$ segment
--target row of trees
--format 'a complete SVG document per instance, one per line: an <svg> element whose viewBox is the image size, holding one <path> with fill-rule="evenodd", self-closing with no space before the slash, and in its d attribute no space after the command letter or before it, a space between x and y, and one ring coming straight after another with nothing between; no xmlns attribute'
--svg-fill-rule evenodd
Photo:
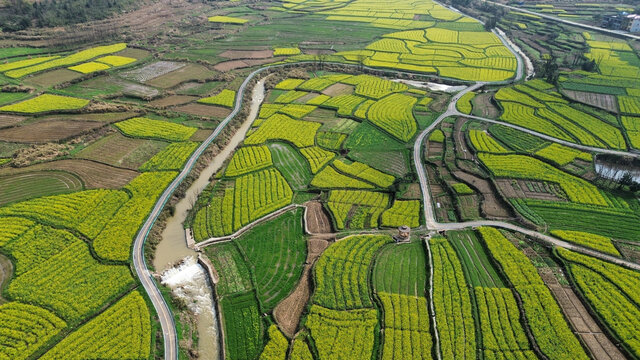
<svg viewBox="0 0 640 360"><path fill-rule="evenodd" d="M26 29L33 26L42 27L62 26L104 19L114 14L130 8L136 3L134 0L48 0L32 2L25 0L10 0L6 2L4 7L0 9L0 30L7 32L12 32Z"/></svg>

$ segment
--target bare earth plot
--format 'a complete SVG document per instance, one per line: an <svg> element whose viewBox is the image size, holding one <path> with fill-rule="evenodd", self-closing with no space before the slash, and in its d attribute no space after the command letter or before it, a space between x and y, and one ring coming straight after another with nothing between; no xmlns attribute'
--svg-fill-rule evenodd
<svg viewBox="0 0 640 360"><path fill-rule="evenodd" d="M222 107L210 105L206 105L194 103L175 107L173 109L174 111L181 112L193 115L200 116L218 118L223 118L230 114L231 110Z"/></svg>
<svg viewBox="0 0 640 360"><path fill-rule="evenodd" d="M511 216L508 210L497 197L491 185L488 181L465 172L457 171L452 174L458 178L470 184L481 192L483 199L481 207L485 215L491 218L510 218Z"/></svg>
<svg viewBox="0 0 640 360"><path fill-rule="evenodd" d="M109 165L87 160L59 160L57 161L38 164L22 168L8 168L0 169L0 176L7 175L14 175L27 172L46 170L57 170L66 171L74 174L82 179L87 189L98 188L109 188L116 189L120 188L128 183L140 173L135 171L114 167Z"/></svg>
<svg viewBox="0 0 640 360"><path fill-rule="evenodd" d="M457 150L456 155L460 157L465 160L473 160L473 156L467 146L464 133L460 130L466 121L464 118L460 117L456 121L454 127L454 131L455 137L454 135L455 145Z"/></svg>
<svg viewBox="0 0 640 360"><path fill-rule="evenodd" d="M53 121L42 121L22 126L19 126L0 130L0 140L9 142L38 143L56 141L69 138L106 125L104 123L92 121L71 121L55 120Z"/></svg>
<svg viewBox="0 0 640 360"><path fill-rule="evenodd" d="M310 283L311 268L316 260L329 245L329 241L321 238L316 237L308 240L308 255L300 281L291 294L279 303L274 310L273 314L278 325L284 334L292 338L296 331L303 311L310 297L311 288Z"/></svg>
<svg viewBox="0 0 640 360"><path fill-rule="evenodd" d="M0 128L8 127L16 125L23 121L26 117L7 115L0 115Z"/></svg>
<svg viewBox="0 0 640 360"><path fill-rule="evenodd" d="M305 220L308 230L313 234L326 234L331 232L331 226L329 218L323 208L322 204L317 201L311 201L304 204L307 208Z"/></svg>
<svg viewBox="0 0 640 360"><path fill-rule="evenodd" d="M167 88L171 88L189 80L203 80L209 78L214 75L214 72L199 64L189 64L185 66L161 76L156 77L146 82L146 84L157 87L166 89Z"/></svg>
<svg viewBox="0 0 640 360"><path fill-rule="evenodd" d="M332 97L340 95L344 95L353 93L354 91L354 86L346 84L337 83L328 87L322 91L322 94L327 95Z"/></svg>
<svg viewBox="0 0 640 360"><path fill-rule="evenodd" d="M166 74L179 69L186 66L186 63L181 63L169 61L159 61L147 65L141 68L124 72L120 74L123 77L130 80L137 81L143 83L149 81Z"/></svg>
<svg viewBox="0 0 640 360"><path fill-rule="evenodd" d="M85 121L89 121L110 123L119 121L138 116L140 114L136 112L115 112L111 113L104 113L82 114L74 114L61 116L57 115L48 116L39 118L42 121L53 121L55 120L60 121L64 120Z"/></svg>
<svg viewBox="0 0 640 360"><path fill-rule="evenodd" d="M222 62L215 65L213 69L224 72L232 70L250 67L256 66L279 61L283 59L283 57L275 57L273 58L262 59L248 60L234 60Z"/></svg>
<svg viewBox="0 0 640 360"><path fill-rule="evenodd" d="M168 107L173 106L180 105L192 102L198 99L198 97L191 96L177 95L173 95L175 96L170 96L159 99L149 102L149 105L153 107L162 109Z"/></svg>
<svg viewBox="0 0 640 360"><path fill-rule="evenodd" d="M269 58L273 56L273 50L227 50L218 56L230 59L262 59Z"/></svg>
<svg viewBox="0 0 640 360"><path fill-rule="evenodd" d="M563 90L562 92L568 97L573 100L583 103L615 113L618 113L617 99L614 95L606 94L600 94L588 92L584 92L571 90Z"/></svg>
<svg viewBox="0 0 640 360"><path fill-rule="evenodd" d="M72 174L66 172L56 171L41 171L39 172L25 173L14 176L0 177L0 188L2 191L0 194L0 206L15 202L37 197L67 193L82 190L83 186L79 178Z"/></svg>
<svg viewBox="0 0 640 360"><path fill-rule="evenodd" d="M596 360L623 360L625 357L603 332L584 306L580 301L571 287L561 286L553 276L544 276L543 278L553 293L566 317L587 346Z"/></svg>
<svg viewBox="0 0 640 360"><path fill-rule="evenodd" d="M76 154L77 158L93 160L111 165L135 170L136 169L158 152L165 148L168 144L164 142L151 140L129 138L119 133L115 133L97 141Z"/></svg>
<svg viewBox="0 0 640 360"><path fill-rule="evenodd" d="M13 273L13 266L11 262L8 258L1 254L0 255L0 304L4 303L6 300L1 297L3 287L7 285L7 282L11 277Z"/></svg>
<svg viewBox="0 0 640 360"><path fill-rule="evenodd" d="M192 141L196 141L200 142L205 140L211 135L212 131L213 130L202 129L198 129L191 137L189 140Z"/></svg>
<svg viewBox="0 0 640 360"><path fill-rule="evenodd" d="M34 75L34 76L25 79L25 83L33 84L44 87L50 87L77 79L82 78L83 74L63 68Z"/></svg>

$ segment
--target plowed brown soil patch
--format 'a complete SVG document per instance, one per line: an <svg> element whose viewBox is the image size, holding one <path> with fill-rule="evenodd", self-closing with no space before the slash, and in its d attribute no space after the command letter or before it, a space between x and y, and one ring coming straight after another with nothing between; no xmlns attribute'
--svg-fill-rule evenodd
<svg viewBox="0 0 640 360"><path fill-rule="evenodd" d="M126 137L118 132L111 135L104 137L93 143L76 154L75 158L91 160L117 167L130 169L134 170L138 169L141 165L166 146L166 143L158 141L132 138Z"/></svg>
<svg viewBox="0 0 640 360"><path fill-rule="evenodd" d="M323 208L321 203L317 201L311 201L304 204L307 208L305 220L308 229L311 234L322 234L331 232L331 226L329 218Z"/></svg>
<svg viewBox="0 0 640 360"><path fill-rule="evenodd" d="M460 116L456 121L454 127L454 135L456 150L456 155L461 158L467 160L472 160L473 156L467 146L464 133L461 130L462 126L465 124L466 120Z"/></svg>
<svg viewBox="0 0 640 360"><path fill-rule="evenodd" d="M234 60L222 62L215 65L213 69L224 72L236 69L245 68L269 63L278 61L284 58L282 57L275 57L273 58L260 59L246 60Z"/></svg>
<svg viewBox="0 0 640 360"><path fill-rule="evenodd" d="M231 110L222 107L209 105L199 104L194 103L173 108L176 111L198 116L208 117L223 118L230 114Z"/></svg>
<svg viewBox="0 0 640 360"><path fill-rule="evenodd" d="M1 254L0 255L0 289L7 285L8 281L11 279L13 271L13 266L11 262L8 258ZM0 292L0 304L6 301L1 297L1 293Z"/></svg>
<svg viewBox="0 0 640 360"><path fill-rule="evenodd" d="M4 115L0 115L0 128L13 126L19 123L25 119L25 117L18 116Z"/></svg>
<svg viewBox="0 0 640 360"><path fill-rule="evenodd" d="M493 93L483 93L478 95L472 100L479 106L475 106L473 110L474 115L483 117L493 119L498 117L500 112L498 108L493 104L491 100L493 96Z"/></svg>
<svg viewBox="0 0 640 360"><path fill-rule="evenodd" d="M570 90L563 90L563 93L568 97L573 100L606 110L611 112L618 113L617 99L614 95L606 94L598 94L589 92L585 92Z"/></svg>
<svg viewBox="0 0 640 360"><path fill-rule="evenodd" d="M149 85L162 88L170 88L190 80L200 80L209 78L213 76L214 72L202 65L196 64L189 64L181 68L155 78L146 82Z"/></svg>
<svg viewBox="0 0 640 360"><path fill-rule="evenodd" d="M149 105L153 107L162 109L170 106L174 106L189 103L198 99L198 97L190 96L174 95L176 96L170 96L149 102Z"/></svg>
<svg viewBox="0 0 640 360"><path fill-rule="evenodd" d="M0 175L9 175L42 170L58 170L67 171L76 175L82 179L87 189L98 188L111 188L115 189L120 188L125 185L138 175L139 173L135 171L119 168L88 160L60 160L56 161L38 164L22 168L5 168L0 170Z"/></svg>
<svg viewBox="0 0 640 360"><path fill-rule="evenodd" d="M454 171L453 175L476 188L482 193L483 199L481 207L483 212L487 217L496 218L507 218L511 217L510 213L508 210L497 197L493 188L488 181L465 172L459 171Z"/></svg>
<svg viewBox="0 0 640 360"><path fill-rule="evenodd" d="M563 287L554 279L553 283L547 283L554 295L566 317L572 325L573 329L577 332L589 349L595 360L623 360L625 358L618 348L606 336L574 292L571 287Z"/></svg>
<svg viewBox="0 0 640 360"><path fill-rule="evenodd" d="M85 75L71 70L65 69L56 70L45 72L31 77L26 79L24 83L34 84L43 87L50 87L67 82L83 77Z"/></svg>
<svg viewBox="0 0 640 360"><path fill-rule="evenodd" d="M41 143L61 140L69 138L90 130L104 126L104 123L92 121L41 121L36 123L0 130L0 140L11 142L36 143Z"/></svg>
<svg viewBox="0 0 640 360"><path fill-rule="evenodd" d="M228 50L220 54L220 56L225 58L232 59L263 59L273 57L273 50Z"/></svg>
<svg viewBox="0 0 640 360"><path fill-rule="evenodd" d="M354 87L350 85L338 83L330 86L323 90L322 93L326 95L331 96L344 95L353 93L354 89Z"/></svg>
<svg viewBox="0 0 640 360"><path fill-rule="evenodd" d="M198 129L191 137L189 140L192 141L203 141L207 139L211 134L213 130L202 129Z"/></svg>
<svg viewBox="0 0 640 360"><path fill-rule="evenodd" d="M105 122L110 123L127 119L140 115L140 113L134 112L113 112L109 113L104 113L82 114L73 114L61 116L62 115L55 115L43 117L40 118L41 121L55 121L53 120L61 121L65 120L70 121L72 120L77 121L84 121Z"/></svg>
<svg viewBox="0 0 640 360"><path fill-rule="evenodd" d="M416 183L413 183L408 185L407 189L401 196L402 199L417 199L417 200L421 199L421 195L422 195L420 184Z"/></svg>
<svg viewBox="0 0 640 360"><path fill-rule="evenodd" d="M315 261L326 248L329 244L328 240L317 238L311 238L308 242L308 255L304 270L300 281L292 293L286 298L278 304L274 310L274 317L277 323L284 334L290 338L295 334L303 311L310 297L311 290L310 283L310 279L311 269Z"/></svg>

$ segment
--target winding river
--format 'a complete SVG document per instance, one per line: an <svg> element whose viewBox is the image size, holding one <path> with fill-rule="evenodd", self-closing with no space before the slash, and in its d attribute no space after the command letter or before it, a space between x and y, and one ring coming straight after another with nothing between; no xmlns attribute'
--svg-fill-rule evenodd
<svg viewBox="0 0 640 360"><path fill-rule="evenodd" d="M188 212L203 189L209 184L209 180L216 172L220 170L224 162L242 141L257 115L265 94L264 79L258 81L253 90L250 112L248 117L221 152L213 159L189 188L182 199L176 204L174 215L167 220L167 224L155 253L154 266L157 272L162 274L162 283L171 288L174 295L184 300L196 315L198 326L198 351L201 359L219 359L217 320L216 322L216 308L206 272L196 261L197 253L193 250L187 247L185 232L183 226Z"/></svg>

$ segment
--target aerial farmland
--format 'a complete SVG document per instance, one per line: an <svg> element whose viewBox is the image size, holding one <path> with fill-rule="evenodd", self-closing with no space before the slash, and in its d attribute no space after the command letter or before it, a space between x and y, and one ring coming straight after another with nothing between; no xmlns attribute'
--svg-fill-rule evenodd
<svg viewBox="0 0 640 360"><path fill-rule="evenodd" d="M495 360L640 359L640 31L640 6L633 2L598 2L478 0L259 0L31 1L0 1L0 359L219 360Z"/></svg>

